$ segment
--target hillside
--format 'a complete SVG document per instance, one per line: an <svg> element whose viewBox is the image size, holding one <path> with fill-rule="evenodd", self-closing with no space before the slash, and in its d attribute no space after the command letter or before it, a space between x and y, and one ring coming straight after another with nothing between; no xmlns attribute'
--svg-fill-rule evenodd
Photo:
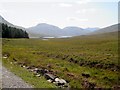
<svg viewBox="0 0 120 90"><path fill-rule="evenodd" d="M1 16L0 17L0 26L1 26L0 30L1 34L0 37L5 38L29 38L29 36L27 32L23 30L25 30L25 28L18 26L12 24L7 21Z"/></svg>
<svg viewBox="0 0 120 90"><path fill-rule="evenodd" d="M14 25L6 20L0 15L0 23L3 23L8 25L9 26L14 27L24 30L26 29L20 26Z"/></svg>
<svg viewBox="0 0 120 90"><path fill-rule="evenodd" d="M29 38L29 36L27 32L21 29L20 29L13 27L9 26L6 24L2 23L2 25L0 22L0 25L2 28L1 27L2 31L1 29L2 33L2 38Z"/></svg>
<svg viewBox="0 0 120 90"><path fill-rule="evenodd" d="M109 26L95 31L91 33L88 34L99 34L112 32L118 31L118 25L120 24L114 24L116 25Z"/></svg>

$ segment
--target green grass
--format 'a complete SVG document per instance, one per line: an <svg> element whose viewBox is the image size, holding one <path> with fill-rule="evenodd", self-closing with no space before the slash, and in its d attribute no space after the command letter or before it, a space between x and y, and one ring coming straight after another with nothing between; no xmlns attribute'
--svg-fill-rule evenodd
<svg viewBox="0 0 120 90"><path fill-rule="evenodd" d="M118 42L117 33L108 33L110 34L105 34L90 36L84 36L76 37L69 39L51 39L46 41L39 39L3 39L3 54L8 53L10 54L9 61L14 61L13 58L15 58L16 59L18 63L24 63L27 65L31 66L33 65L37 67L44 67L53 71L58 76L65 79L66 80L70 81L70 86L74 88L81 88L83 87L81 83L85 80L86 78L82 76L82 73L90 73L90 77L86 80L88 81L96 84L96 87L109 88L110 88L118 84L118 75L120 74L118 71L114 71L118 65ZM22 74L24 75L18 75L27 81L30 79L26 79L26 74ZM35 78L31 76L29 77L32 77L32 83L36 82ZM51 69L47 67L48 64L51 65ZM42 82L40 82L36 87L40 86ZM9 63L5 62L4 61L5 64L9 66ZM98 64L103 66L101 67L96 66L98 65ZM44 82L43 86L44 88L44 84L50 86ZM19 71L18 67L15 70ZM18 66L16 65L12 65L16 67ZM72 75L73 76L69 76L68 74ZM80 67L80 64L84 64L82 65ZM14 69L10 70L14 71ZM17 74L18 72L15 71ZM97 63L96 65L94 64Z"/></svg>

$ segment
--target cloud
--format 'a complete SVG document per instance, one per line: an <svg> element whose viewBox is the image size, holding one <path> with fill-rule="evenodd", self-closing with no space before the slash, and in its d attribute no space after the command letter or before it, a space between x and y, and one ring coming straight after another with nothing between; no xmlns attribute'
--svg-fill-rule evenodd
<svg viewBox="0 0 120 90"><path fill-rule="evenodd" d="M88 21L88 19L84 18L71 17L67 17L67 21Z"/></svg>
<svg viewBox="0 0 120 90"><path fill-rule="evenodd" d="M86 4L92 0L81 0L76 2L79 4Z"/></svg>
<svg viewBox="0 0 120 90"><path fill-rule="evenodd" d="M60 7L72 7L72 4L64 3L59 4Z"/></svg>
<svg viewBox="0 0 120 90"><path fill-rule="evenodd" d="M83 13L88 13L95 12L97 10L94 8L91 8L87 9L82 9L75 12L79 14L80 12L80 14Z"/></svg>

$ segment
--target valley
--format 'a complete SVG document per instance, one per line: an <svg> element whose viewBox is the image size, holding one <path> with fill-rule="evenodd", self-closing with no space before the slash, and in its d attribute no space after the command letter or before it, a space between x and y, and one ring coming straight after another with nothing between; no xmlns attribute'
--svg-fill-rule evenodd
<svg viewBox="0 0 120 90"><path fill-rule="evenodd" d="M13 66L15 70L14 71L11 67L10 69L17 74L19 73L18 71L19 65L23 65L40 69L46 69L50 71L55 75L65 80L69 83L71 89L72 88L113 88L119 86L119 80L118 76L120 76L120 74L118 71L119 67L118 62L118 32L110 32L108 33L92 35L80 36L69 38L64 38L66 39L60 38L52 38L48 40L36 39L3 39L2 44L2 52L3 56L7 56L7 58L3 58L3 63L6 67L10 67ZM28 77L20 75L25 81L28 81L31 85L35 83L37 81L30 82L33 78ZM46 88L52 87L56 87L54 85L50 86L47 84ZM38 88L40 88L40 84L38 84L34 86ZM10 64L10 62L16 62L16 64ZM43 88L45 83L49 83L50 82L44 81L46 82L43 84ZM27 71L23 71L23 73L25 72Z"/></svg>

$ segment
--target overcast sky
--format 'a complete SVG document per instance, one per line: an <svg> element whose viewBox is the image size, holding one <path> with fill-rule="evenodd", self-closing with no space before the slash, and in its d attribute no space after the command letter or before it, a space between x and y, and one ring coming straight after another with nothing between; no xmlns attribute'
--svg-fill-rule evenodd
<svg viewBox="0 0 120 90"><path fill-rule="evenodd" d="M0 3L0 15L4 17L7 21L16 25L22 26L26 28L34 26L40 23L46 23L58 26L58 27L63 28L67 26L77 26L82 28L93 27L100 27L100 28L104 27L118 23L118 1L120 0L28 0L1 0Z"/></svg>

